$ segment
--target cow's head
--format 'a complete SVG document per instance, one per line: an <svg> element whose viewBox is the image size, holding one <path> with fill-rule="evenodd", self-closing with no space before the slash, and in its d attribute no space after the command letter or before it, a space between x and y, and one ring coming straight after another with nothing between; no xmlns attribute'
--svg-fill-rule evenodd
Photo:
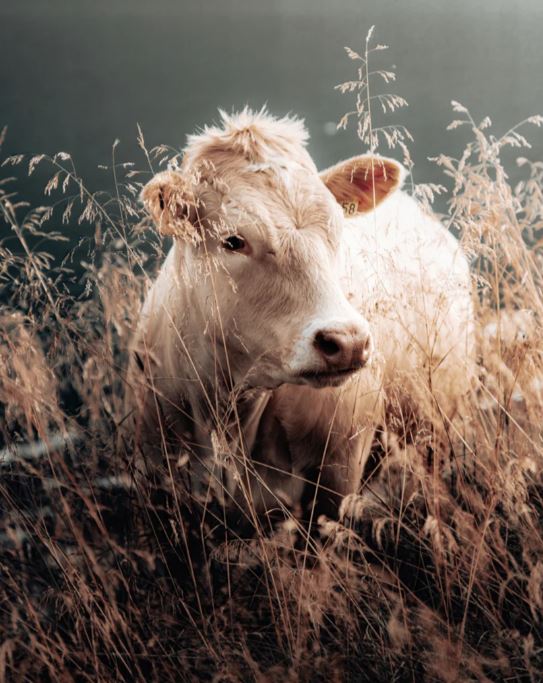
<svg viewBox="0 0 543 683"><path fill-rule="evenodd" d="M209 371L229 374L236 384L243 382L249 386L273 387L284 382L335 387L367 363L371 355L372 343L368 322L352 307L341 288L341 240L345 217L370 211L401 184L404 170L394 160L358 155L319 174L304 145L308 136L300 120L289 118L277 120L263 112L255 114L247 110L235 116L222 115L222 127L206 128L203 133L189 138L182 167L157 174L145 187L142 196L160 231L174 237L182 286L189 289L189 308L180 334L207 348L213 358Z"/></svg>

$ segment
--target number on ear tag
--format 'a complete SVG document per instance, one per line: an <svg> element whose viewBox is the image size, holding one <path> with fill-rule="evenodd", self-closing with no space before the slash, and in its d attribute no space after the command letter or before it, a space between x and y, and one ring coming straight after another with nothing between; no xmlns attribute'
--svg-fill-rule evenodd
<svg viewBox="0 0 543 683"><path fill-rule="evenodd" d="M353 201L354 202L350 202L342 203L342 207L344 211L345 216L351 216L355 215L358 211L358 203Z"/></svg>

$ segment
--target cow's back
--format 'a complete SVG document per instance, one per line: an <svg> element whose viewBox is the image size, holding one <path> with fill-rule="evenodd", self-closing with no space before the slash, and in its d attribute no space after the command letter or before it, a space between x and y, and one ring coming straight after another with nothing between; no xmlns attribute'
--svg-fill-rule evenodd
<svg viewBox="0 0 543 683"><path fill-rule="evenodd" d="M386 391L395 392L403 387L405 394L428 393L428 389L439 395L443 405L452 404L468 389L473 366L474 334L469 264L459 242L432 216L427 213L407 194L398 191L373 212L354 219L347 219L345 232L344 287L351 297L351 302L369 319L376 346L376 361L383 363Z"/></svg>

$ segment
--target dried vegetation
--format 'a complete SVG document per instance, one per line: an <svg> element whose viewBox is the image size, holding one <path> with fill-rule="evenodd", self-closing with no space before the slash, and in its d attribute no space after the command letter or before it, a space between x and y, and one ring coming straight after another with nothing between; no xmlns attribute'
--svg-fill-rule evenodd
<svg viewBox="0 0 543 683"><path fill-rule="evenodd" d="M173 155L166 147L147 153L142 134L139 138L147 173L115 160L116 144L111 168L115 190L112 196L88 190L69 154L5 159L4 168L53 173L46 187L47 207L29 207L16 195L14 178L0 184L2 239L0 246L0 449L0 680L186 681L539 681L543 676L543 246L542 163L519 159L523 180L512 186L502 160L508 147L528 156L524 125L495 138L488 118L477 124L462 105L452 103L458 118L450 127L469 127L473 138L457 158L437 157L449 184L448 212L442 220L459 235L472 260L478 331L479 378L465 415L462 434L446 423L419 430L407 446L394 436L394 423L380 446L378 465L359 494L343 501L339 519L319 519L319 531L311 536L289 515L274 528L242 528L224 512L219 501L203 509L171 477L152 484L133 480L131 451L122 434L128 344L145 290L162 256L162 249L136 199L149 171ZM340 88L357 96L354 116L364 146L400 145L407 155L408 133L402 128L374 126L372 103L386 110L405 104L397 95L374 98L370 78L394 80L391 71L371 72L367 62L373 50L369 33L364 54L348 53L360 68L355 79ZM92 224L95 235L71 250L61 264L46 252L48 243L70 236L67 226L52 233L51 225ZM424 202L444 188L418 185L413 189Z"/></svg>

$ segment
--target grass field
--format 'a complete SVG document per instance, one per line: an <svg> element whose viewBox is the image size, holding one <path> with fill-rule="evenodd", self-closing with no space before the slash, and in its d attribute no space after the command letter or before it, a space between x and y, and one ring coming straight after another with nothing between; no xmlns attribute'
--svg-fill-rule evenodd
<svg viewBox="0 0 543 683"><path fill-rule="evenodd" d="M152 483L133 479L133 457L123 429L128 345L145 291L156 272L165 248L143 214L138 198L142 184L173 151L165 147L148 152L140 136L144 169L113 161L114 195L89 191L69 154L5 159L15 177L0 184L0 208L9 238L0 242L0 502L0 680L27 681L420 681L540 681L543 677L543 161L527 161L529 126L542 124L538 116L498 136L487 118L477 124L466 109L454 102L456 121L449 127L470 130L470 141L455 157L437 157L447 187L445 225L456 233L471 258L478 333L478 378L468 402L461 434L445 422L422 426L408 445L392 435L381 449L379 465L346 515L319 521L319 531L308 537L292 516L271 531L258 527L249 535L231 523L218 500L203 509L183 489L175 475ZM406 154L408 132L376 127L371 113L357 105L354 115L364 146L399 145ZM49 242L67 239L69 224L93 225L94 234L59 263L48 254ZM45 207L24 204L25 174L46 173ZM522 179L512 187L504 160L516 150ZM363 94L367 52L354 85L343 90ZM74 287L67 287L76 258L85 275ZM422 201L429 201L439 187L412 187ZM383 108L397 108L403 102L391 100Z"/></svg>

